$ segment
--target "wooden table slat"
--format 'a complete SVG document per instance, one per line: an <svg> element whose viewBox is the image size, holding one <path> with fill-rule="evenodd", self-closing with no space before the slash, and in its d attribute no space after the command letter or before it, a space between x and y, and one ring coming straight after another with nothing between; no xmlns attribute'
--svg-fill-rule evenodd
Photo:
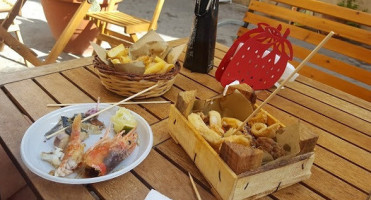
<svg viewBox="0 0 371 200"><path fill-rule="evenodd" d="M40 77L36 78L35 80L59 102L64 103L94 103L95 101L93 100L74 85L68 80L64 78L61 74L57 73Z"/></svg>
<svg viewBox="0 0 371 200"><path fill-rule="evenodd" d="M325 93L331 94L332 95L340 99L361 107L371 111L371 104L365 100L361 99L349 94L342 91L336 89L332 87L321 83L307 77L303 76L299 76L297 79L297 81L310 86L319 90Z"/></svg>
<svg viewBox="0 0 371 200"><path fill-rule="evenodd" d="M323 115L346 126L356 130L366 135L371 136L371 124L363 119L350 115L343 115L343 111L335 108L327 104L322 103L318 101L313 101L313 99L309 97L288 88L287 89L281 90L278 96L282 97L291 101L295 101L295 103L300 105L313 111L321 115ZM272 92L274 90L269 90Z"/></svg>
<svg viewBox="0 0 371 200"><path fill-rule="evenodd" d="M343 140L333 135L329 134L323 130L304 121L302 121L301 124L313 132L319 135L319 138L317 142L318 145L325 147L331 151L354 163L365 168L365 169L370 170L371 168L371 158L370 153ZM287 125L293 124L297 122L297 118L285 112L270 105L266 105L265 110L274 116L278 119L283 123Z"/></svg>
<svg viewBox="0 0 371 200"><path fill-rule="evenodd" d="M201 99L208 99L218 94L218 93L215 92L210 90L207 88L199 84L191 79L180 74L181 75L178 75L175 81L175 85L177 86L183 90L197 90L197 97L199 97Z"/></svg>
<svg viewBox="0 0 371 200"><path fill-rule="evenodd" d="M32 187L36 189L41 197L45 199L71 199L79 195L79 199L88 199L92 200L94 199L89 192L84 186L80 185L71 185L55 184L50 184L51 182L40 177L32 173L23 163L21 159L20 150L20 144L24 134L28 127L29 127L30 123L18 109L7 97L3 91L0 91L0 108L1 112L0 119L0 132L1 140L6 144L6 148L11 152L15 160L22 169L24 174L28 176L27 180L32 183ZM17 123L15 124L9 123L9 119Z"/></svg>
<svg viewBox="0 0 371 200"><path fill-rule="evenodd" d="M351 115L362 119L366 121L371 122L370 110L365 109L355 104L338 98L334 96L319 90L316 88L314 88L300 82L294 81L287 85L286 88L290 88L294 90L305 94L306 95L315 99L315 100L312 101L319 101L327 104L344 112L351 114Z"/></svg>
<svg viewBox="0 0 371 200"><path fill-rule="evenodd" d="M101 102L116 102L120 101L125 98L115 94L111 92L104 88L104 87L100 82L99 78L94 75L85 69L79 68L80 69L69 70L62 73L71 80L82 89L91 96L95 98L101 97ZM125 107L139 114L147 120L150 124L160 121L156 117L149 113L138 105L125 105Z"/></svg>
<svg viewBox="0 0 371 200"><path fill-rule="evenodd" d="M127 173L123 175L113 179L109 181L100 182L98 183L92 184L92 186L95 192L102 198L109 200L115 200L119 199L132 200L144 199L148 193L150 189L149 189L136 177L131 173Z"/></svg>
<svg viewBox="0 0 371 200"><path fill-rule="evenodd" d="M174 140L170 139L157 146L155 148L168 157L174 162L178 164L187 171L191 173L194 179L196 179L201 182L205 186L209 188L211 188L211 187L207 182L207 181L202 175L193 162L181 147L181 146L175 143Z"/></svg>
<svg viewBox="0 0 371 200"><path fill-rule="evenodd" d="M151 188L155 189L173 199L196 199L187 172L191 172L203 199L214 199L210 192L210 187L190 158L185 153L180 146L174 143L167 130L167 123L169 104L157 105L129 105L125 106L144 117L152 125L154 140L154 148L149 155L140 165L130 172L109 181L83 186L55 184L43 179L32 173L25 167L20 158L19 145L25 130L31 123L23 113L34 121L56 108L47 108L45 104L58 102L67 103L74 103L95 102L99 96L102 102L116 102L125 98L105 90L95 72L91 58L78 59L19 72L6 74L0 77L0 108L2 112L0 119L0 142L8 151L12 159L40 198L49 199L70 199L78 197L82 199L93 199L90 189L103 199L143 199ZM365 101L305 77L299 76L296 82L291 83L263 108L286 125L295 123L298 119L302 120L302 125L320 136L315 151L316 155L311 178L303 182L283 189L261 199L267 200L278 199L366 199L371 188L369 182L371 178L371 140L369 131L371 127L371 103ZM197 89L197 98L204 99L213 97L221 93L223 88L215 79L216 66L207 74L192 73L187 69L183 68L177 78L173 87L161 97L153 98L147 100L169 100L174 104L180 91ZM214 59L214 65L218 66L229 48L216 43ZM258 93L258 105L270 94L271 90ZM188 39L183 39L169 42L172 46L186 43ZM181 64L185 56L185 48L179 59Z"/></svg>
<svg viewBox="0 0 371 200"><path fill-rule="evenodd" d="M322 129L324 129L337 136L356 145L369 151L371 150L371 137L357 131L350 127L338 122L331 120L325 116L322 115L298 104L287 100L279 96L276 96L270 100L269 104L279 107L285 111L298 118L303 119L308 122ZM267 98L270 93L266 92L262 92L257 94L259 99L263 100Z"/></svg>
<svg viewBox="0 0 371 200"><path fill-rule="evenodd" d="M135 173L136 173L158 191L172 199L195 199L195 196L188 174L186 174L181 171L164 158L158 153L156 151L152 150L147 158L139 165L134 169ZM197 187L202 199L214 199L214 197L207 191L201 187L196 183L198 187Z"/></svg>
<svg viewBox="0 0 371 200"><path fill-rule="evenodd" d="M7 73L2 74L0 77L0 86L5 85L5 84L18 81L33 78L39 76L41 76L58 72L70 69L77 68L91 64L93 59L92 57L88 57L86 58L76 59L62 62L60 63L49 64L41 67L29 68L25 70L18 71Z"/></svg>
<svg viewBox="0 0 371 200"><path fill-rule="evenodd" d="M317 155L316 157L315 164L330 172L340 178L345 180L349 183L366 192L371 190L371 185L369 185L371 179L371 175L370 171L367 171L343 159L338 156L331 153L325 149L317 145L316 150Z"/></svg>
<svg viewBox="0 0 371 200"><path fill-rule="evenodd" d="M322 197L316 193L315 193L309 189L304 186L300 184L295 184L291 186L280 190L279 190L273 194L273 196L279 199L287 199L314 200L323 200L326 199Z"/></svg>
<svg viewBox="0 0 371 200"><path fill-rule="evenodd" d="M326 172L320 168L316 166L313 166L311 170L312 171L312 175L310 179L303 181L305 184L322 194L330 199L344 200L355 199L366 199L367 195L366 193L362 192L354 187L350 185L342 180L335 177L333 175Z"/></svg>
<svg viewBox="0 0 371 200"><path fill-rule="evenodd" d="M167 129L167 120L169 119L165 119L161 121L152 125L151 127L153 132L154 137L153 146L155 146L167 140L171 137Z"/></svg>
<svg viewBox="0 0 371 200"><path fill-rule="evenodd" d="M57 109L52 107L45 107L49 103L57 103L35 83L29 79L18 82L11 83L6 85L5 88L12 96L15 100L17 104L21 107L20 109L24 110L32 119L36 121L37 119L50 112Z"/></svg>

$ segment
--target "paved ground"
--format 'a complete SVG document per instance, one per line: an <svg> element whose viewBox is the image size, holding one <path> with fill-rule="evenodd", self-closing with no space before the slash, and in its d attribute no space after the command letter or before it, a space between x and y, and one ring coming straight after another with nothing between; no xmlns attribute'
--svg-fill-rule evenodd
<svg viewBox="0 0 371 200"><path fill-rule="evenodd" d="M22 12L23 17L18 17L17 20L20 24L21 32L25 44L33 49L41 59L46 57L48 53L52 48L55 42L52 36L47 23L39 0L28 0L23 7ZM195 0L166 0L161 14L159 20L159 24L157 32L163 35L168 36L167 39L187 37L190 36L193 25L194 11ZM118 10L131 14L148 19L152 17L153 10L157 1L155 0L126 0L119 5ZM26 69L21 57L7 47L0 54L0 72L6 72ZM220 3L219 10L219 22L233 19L236 20L242 20L246 7L240 4L228 3ZM218 27L217 41L229 46L232 44L239 26L232 24L226 24ZM73 59L81 56L63 53L57 61Z"/></svg>

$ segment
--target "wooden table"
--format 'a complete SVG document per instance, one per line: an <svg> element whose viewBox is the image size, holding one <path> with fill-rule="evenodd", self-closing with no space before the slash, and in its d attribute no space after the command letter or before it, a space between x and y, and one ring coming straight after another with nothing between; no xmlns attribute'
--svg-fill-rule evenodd
<svg viewBox="0 0 371 200"><path fill-rule="evenodd" d="M169 109L169 105L131 105L126 107L136 112L145 118L152 127L154 134L154 144L149 156L137 167L128 173L109 181L87 185L67 185L54 183L43 179L30 172L22 162L20 154L20 144L23 134L32 123L44 115L57 108L46 107L47 103L84 102L95 102L99 96L102 102L115 102L124 98L107 91L103 86L94 71L91 58L84 58L13 73L0 76L1 89L0 94L0 128L1 144L37 196L44 199L94 199L95 195L103 199L143 199L152 187L172 199L196 199L188 175L188 171L192 174L203 199L214 199L207 182L179 145L174 143L167 130L167 121ZM263 108L285 124L295 123L300 118L303 125L319 135L318 144L315 149L316 155L311 178L287 188L282 189L262 199L367 199L371 190L371 111L371 103L365 101L304 77L300 76L295 82L291 83L275 97ZM208 75L193 73L186 69L182 69L171 90L162 96L150 100L169 100L174 102L179 91L197 89L199 98L204 99L212 97L222 92L223 88L214 78L215 68ZM228 48L218 44L216 44L215 63L217 66ZM258 93L258 104L269 96L272 90L267 90ZM183 39L172 44L184 43ZM180 60L185 59L183 54Z"/></svg>

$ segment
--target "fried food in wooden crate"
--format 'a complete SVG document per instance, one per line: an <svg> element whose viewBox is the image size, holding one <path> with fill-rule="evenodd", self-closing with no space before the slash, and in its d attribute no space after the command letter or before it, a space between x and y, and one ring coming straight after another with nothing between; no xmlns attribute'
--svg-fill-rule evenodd
<svg viewBox="0 0 371 200"><path fill-rule="evenodd" d="M250 120L242 131L235 131L253 111L256 97L253 90L246 85L232 86L227 92L227 95L208 100L196 100L196 91L187 91L179 93L177 103L171 106L169 118L169 128L172 138L179 143L211 185L214 193L224 199L253 199L261 197L308 178L311 174L310 170L314 160L314 149L318 136L309 131L304 131L303 127L297 124L292 126L285 126L270 114L263 110Z"/></svg>

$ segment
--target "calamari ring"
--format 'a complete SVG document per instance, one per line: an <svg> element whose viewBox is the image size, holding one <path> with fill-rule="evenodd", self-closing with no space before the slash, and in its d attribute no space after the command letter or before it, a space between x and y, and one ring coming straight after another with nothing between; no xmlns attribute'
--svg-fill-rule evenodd
<svg viewBox="0 0 371 200"><path fill-rule="evenodd" d="M256 123L252 125L251 132L257 137L265 137L274 138L276 136L276 132L281 126L277 123L273 124L269 126L263 123Z"/></svg>
<svg viewBox="0 0 371 200"><path fill-rule="evenodd" d="M266 124L267 122L268 116L267 118L267 113L263 111L261 111L258 113L248 121L249 126L251 127L254 125L252 124L258 123L262 123Z"/></svg>

